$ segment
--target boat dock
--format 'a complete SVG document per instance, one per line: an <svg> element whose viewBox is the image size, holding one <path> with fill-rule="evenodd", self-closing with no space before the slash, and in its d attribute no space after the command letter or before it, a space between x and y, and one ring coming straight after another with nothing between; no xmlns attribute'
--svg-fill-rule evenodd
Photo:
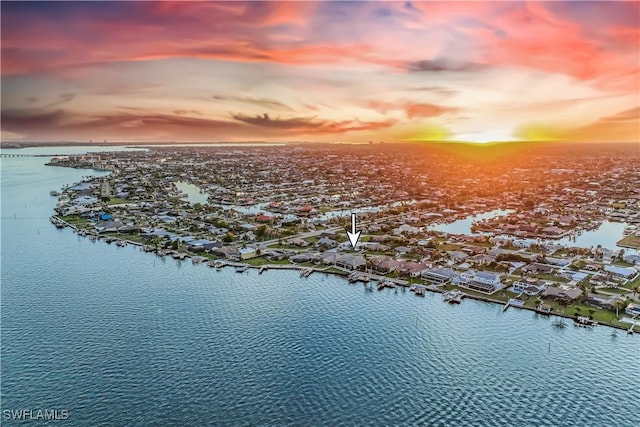
<svg viewBox="0 0 640 427"><path fill-rule="evenodd" d="M525 301L522 300L517 297L516 298L512 298L507 301L503 308L503 312L507 310L510 306L521 307L524 305Z"/></svg>
<svg viewBox="0 0 640 427"><path fill-rule="evenodd" d="M443 294L443 299L447 302L451 304L459 304L461 303L463 298L466 296L463 292L459 291L448 291Z"/></svg>
<svg viewBox="0 0 640 427"><path fill-rule="evenodd" d="M574 320L574 321L577 326L584 327L593 327L598 325L598 322L591 319L585 316L577 316Z"/></svg>
<svg viewBox="0 0 640 427"><path fill-rule="evenodd" d="M300 277L304 278L308 277L312 274L314 270L311 268L305 268L300 270Z"/></svg>
<svg viewBox="0 0 640 427"><path fill-rule="evenodd" d="M424 297L425 295L426 287L421 285L412 285L409 290L413 292L417 296Z"/></svg>
<svg viewBox="0 0 640 427"><path fill-rule="evenodd" d="M352 272L348 277L348 279L349 283L353 283L360 282L366 283L370 281L369 277L365 274L361 274L360 272Z"/></svg>

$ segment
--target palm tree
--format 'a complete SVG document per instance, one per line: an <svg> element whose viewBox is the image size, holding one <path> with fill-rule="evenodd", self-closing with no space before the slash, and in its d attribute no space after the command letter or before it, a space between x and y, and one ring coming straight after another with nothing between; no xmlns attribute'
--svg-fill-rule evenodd
<svg viewBox="0 0 640 427"><path fill-rule="evenodd" d="M616 315L617 318L619 315L619 308L621 308L625 306L625 300L621 299L619 299L615 301Z"/></svg>

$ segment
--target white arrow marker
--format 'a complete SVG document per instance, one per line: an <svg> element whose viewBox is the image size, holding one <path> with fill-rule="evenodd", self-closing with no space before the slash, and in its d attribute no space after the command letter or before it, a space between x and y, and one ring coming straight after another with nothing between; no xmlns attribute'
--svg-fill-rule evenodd
<svg viewBox="0 0 640 427"><path fill-rule="evenodd" d="M350 242L353 248L354 250L356 246L361 233L360 231L356 232L356 215L355 213L351 213L351 232L347 231L347 234Z"/></svg>

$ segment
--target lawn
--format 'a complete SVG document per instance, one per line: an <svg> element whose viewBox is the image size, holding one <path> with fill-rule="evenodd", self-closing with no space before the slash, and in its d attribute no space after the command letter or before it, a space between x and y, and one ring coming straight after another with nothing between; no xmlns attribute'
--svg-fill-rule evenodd
<svg viewBox="0 0 640 427"><path fill-rule="evenodd" d="M633 263L629 263L624 261L617 261L613 263L613 265L621 267L633 267L634 265Z"/></svg>
<svg viewBox="0 0 640 427"><path fill-rule="evenodd" d="M640 237L638 236L633 235L629 235L617 242L617 245L625 247L629 247L633 248L640 249Z"/></svg>
<svg viewBox="0 0 640 427"><path fill-rule="evenodd" d="M573 304L565 309L564 313L572 317L576 315L585 316L592 316L594 320L602 323L606 323L620 326L624 326L624 324L620 323L616 317L615 312L606 309L602 309L590 306L583 304ZM624 314L624 310L620 310L620 313Z"/></svg>
<svg viewBox="0 0 640 427"><path fill-rule="evenodd" d="M281 244L276 243L268 245L268 248L275 249L283 249L290 250L301 249L301 247L293 245Z"/></svg>
<svg viewBox="0 0 640 427"><path fill-rule="evenodd" d="M534 277L545 280L558 282L562 283L566 283L570 281L570 280L565 278L559 277L554 274L536 274L532 276Z"/></svg>
<svg viewBox="0 0 640 427"><path fill-rule="evenodd" d="M80 217L77 215L69 215L67 216L60 216L59 218L72 225L80 226L78 225L84 225L90 222L88 219L84 219Z"/></svg>
<svg viewBox="0 0 640 427"><path fill-rule="evenodd" d="M599 291L597 292L602 291L605 293L611 293L624 295L633 292L629 289L623 288L601 288L597 290Z"/></svg>
<svg viewBox="0 0 640 427"><path fill-rule="evenodd" d="M632 281L626 284L625 287L632 288L636 286L640 286L640 276L639 274L637 278Z"/></svg>
<svg viewBox="0 0 640 427"><path fill-rule="evenodd" d="M272 263L264 257L255 257L257 258L253 258L243 261L246 263L252 266L259 266L267 264L268 264Z"/></svg>
<svg viewBox="0 0 640 427"><path fill-rule="evenodd" d="M102 235L110 237L114 237L120 239L126 240L143 244L147 244L148 240L140 236L133 234L125 234L109 232L107 233L102 233Z"/></svg>
<svg viewBox="0 0 640 427"><path fill-rule="evenodd" d="M128 199L113 197L109 199L108 204L111 205L123 204L128 203Z"/></svg>

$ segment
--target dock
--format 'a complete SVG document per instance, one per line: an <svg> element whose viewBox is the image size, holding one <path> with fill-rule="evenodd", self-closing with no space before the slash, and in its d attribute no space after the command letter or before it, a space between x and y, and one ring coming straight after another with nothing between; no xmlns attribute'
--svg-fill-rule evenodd
<svg viewBox="0 0 640 427"><path fill-rule="evenodd" d="M574 321L577 326L584 327L593 327L598 325L598 322L588 318L589 317L581 316L577 316L574 320Z"/></svg>
<svg viewBox="0 0 640 427"><path fill-rule="evenodd" d="M448 291L443 294L443 299L447 302L451 304L460 304L465 295L463 292L459 291Z"/></svg>
<svg viewBox="0 0 640 427"><path fill-rule="evenodd" d="M365 274L362 274L358 272L352 272L348 277L348 279L349 283L353 283L360 282L366 283L370 281L369 277Z"/></svg>
<svg viewBox="0 0 640 427"><path fill-rule="evenodd" d="M393 289L396 288L396 283L394 283L394 281L387 279L385 280L383 280L378 283L377 288L379 290L381 290L385 288L389 288Z"/></svg>
<svg viewBox="0 0 640 427"><path fill-rule="evenodd" d="M425 295L426 288L424 286L418 285L412 285L409 290L413 292L414 292L415 295L420 297L424 297Z"/></svg>
<svg viewBox="0 0 640 427"><path fill-rule="evenodd" d="M314 270L311 268L305 268L300 270L300 277L304 278L308 277L312 274Z"/></svg>

